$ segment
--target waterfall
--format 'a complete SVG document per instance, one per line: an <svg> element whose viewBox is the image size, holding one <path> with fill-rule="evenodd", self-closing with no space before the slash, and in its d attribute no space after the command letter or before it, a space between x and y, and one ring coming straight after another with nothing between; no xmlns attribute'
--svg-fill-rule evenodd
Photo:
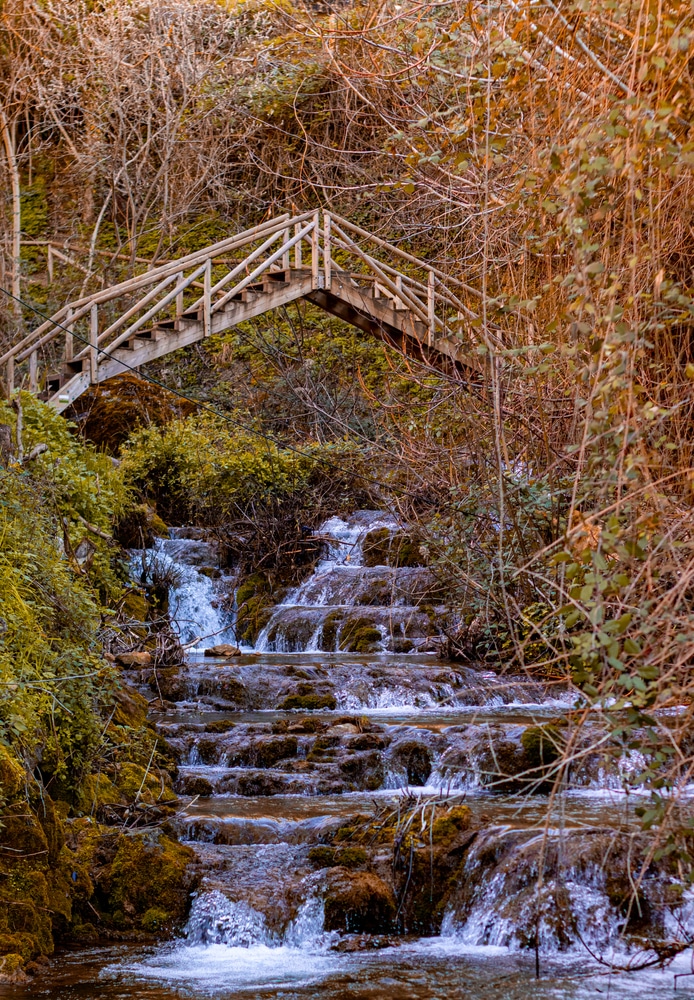
<svg viewBox="0 0 694 1000"><path fill-rule="evenodd" d="M437 583L430 571L422 566L395 566L377 562L381 549L373 549L369 564L365 565L365 542L373 538L389 540L404 528L388 513L364 510L345 518L332 517L323 523L315 534L324 542L324 552L316 567L306 580L289 592L281 604L275 606L267 623L258 636L255 648L258 652L340 651L353 652L410 652L422 647L437 632L433 619Z"/></svg>
<svg viewBox="0 0 694 1000"><path fill-rule="evenodd" d="M171 528L169 538L157 538L152 549L138 550L131 553L131 573L136 580L149 585L160 582L167 586L170 621L182 644L190 644L200 639L202 647L220 643L235 643L233 591L234 576L219 568L219 551L217 543L199 529L183 528Z"/></svg>

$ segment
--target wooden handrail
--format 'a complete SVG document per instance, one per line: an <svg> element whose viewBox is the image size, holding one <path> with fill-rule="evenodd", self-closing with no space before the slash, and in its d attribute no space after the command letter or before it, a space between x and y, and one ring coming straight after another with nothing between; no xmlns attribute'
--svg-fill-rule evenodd
<svg viewBox="0 0 694 1000"><path fill-rule="evenodd" d="M245 317L304 296L343 316L345 305L363 317L364 309L376 319L457 360L456 328L450 329L451 311L474 318L476 314L461 300L459 288L479 296L477 290L335 214L314 210L296 215L285 213L224 240L67 303L0 356L10 390L14 386L15 365L28 359L29 387L33 391L46 382L39 370L39 350L64 336L64 349L53 349L48 356L61 366L58 381L67 390L61 397L58 391L51 401L61 409L91 385L129 367L128 354L115 354L126 343L129 351L137 347L136 366L212 334L214 316L226 312L213 328L222 331ZM425 281L398 269L397 261L380 261L362 245L367 241L422 270ZM240 294L269 271L282 279L277 285L265 280L258 290L260 298ZM332 258L335 249L358 261L364 271L346 269ZM189 288L202 289L190 304L185 304L184 293ZM88 320L85 336L74 334L75 324ZM303 264L302 245L306 240L312 257ZM73 354L73 337L84 341L78 353ZM233 260L241 248L249 248L243 260ZM175 321L168 319L170 304L175 303ZM102 306L112 302L105 322ZM152 320L155 330L139 333ZM322 288L329 298L311 295ZM212 274L220 274L220 264L226 271L215 281ZM154 318L165 310L166 322ZM343 307L335 304L334 297L344 299ZM106 323L100 334L99 319ZM390 305L395 311L382 313Z"/></svg>

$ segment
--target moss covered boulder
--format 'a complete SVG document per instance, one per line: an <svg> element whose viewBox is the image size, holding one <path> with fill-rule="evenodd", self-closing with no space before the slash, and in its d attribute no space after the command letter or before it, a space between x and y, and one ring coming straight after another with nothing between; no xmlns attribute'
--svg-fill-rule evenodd
<svg viewBox="0 0 694 1000"><path fill-rule="evenodd" d="M391 751L391 761L396 767L404 769L406 773L408 785L417 786L424 786L429 778L432 768L430 751L424 744L416 740L407 740L396 745Z"/></svg>
<svg viewBox="0 0 694 1000"><path fill-rule="evenodd" d="M270 582L264 574L256 573L248 575L238 588L236 593L237 615L236 627L239 640L249 645L254 645L258 635L268 622L271 615L271 609L274 603Z"/></svg>
<svg viewBox="0 0 694 1000"><path fill-rule="evenodd" d="M369 653L379 651L382 643L382 634L375 621L367 616L359 616L346 619L340 631L339 647L341 651L356 653Z"/></svg>
<svg viewBox="0 0 694 1000"><path fill-rule="evenodd" d="M395 900L392 890L383 880L373 873L351 870L342 866L331 869L327 874L324 885L325 927L328 931L336 930L351 933L362 933L377 934L388 933L392 927L396 911Z"/></svg>
<svg viewBox="0 0 694 1000"><path fill-rule="evenodd" d="M426 565L426 559L421 549L421 541L412 532L398 531L393 532L388 527L374 529L366 534L363 545L363 552L364 564L368 567L386 566L401 567L418 567Z"/></svg>

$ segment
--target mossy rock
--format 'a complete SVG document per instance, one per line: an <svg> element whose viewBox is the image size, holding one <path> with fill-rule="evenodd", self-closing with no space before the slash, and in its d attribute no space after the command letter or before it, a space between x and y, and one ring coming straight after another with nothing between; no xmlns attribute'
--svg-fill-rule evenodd
<svg viewBox="0 0 694 1000"><path fill-rule="evenodd" d="M205 724L205 730L209 733L221 734L231 731L236 725L236 723L228 719L221 719Z"/></svg>
<svg viewBox="0 0 694 1000"><path fill-rule="evenodd" d="M50 954L54 951L53 930L53 914L51 904L57 896L50 883L60 883L63 895L61 908L63 916L69 915L70 905L67 882L60 873L47 868L39 871L37 865L46 866L46 842L44 838L43 853L28 857L29 852L24 850L25 858L1 859L0 875L0 932L19 937L22 943L19 951L32 957L41 954ZM7 823L3 832L3 843L15 846L15 839ZM32 845L38 847L38 841Z"/></svg>
<svg viewBox="0 0 694 1000"><path fill-rule="evenodd" d="M16 954L10 953L0 956L0 983L21 983L26 981L26 977L23 971L24 960L21 954Z"/></svg>
<svg viewBox="0 0 694 1000"><path fill-rule="evenodd" d="M75 801L74 810L75 814L98 815L102 807L109 805L113 805L123 802L124 795L111 781L105 774L90 774L85 777L79 787Z"/></svg>
<svg viewBox="0 0 694 1000"><path fill-rule="evenodd" d="M4 746L0 745L0 798L6 802L12 802L24 793L27 779L27 774L24 768L16 758Z"/></svg>
<svg viewBox="0 0 694 1000"><path fill-rule="evenodd" d="M426 560L421 551L421 541L411 533L399 531L392 532L386 527L372 530L365 537L363 545L363 552L364 564L368 567L387 566L398 567L421 567L426 565Z"/></svg>
<svg viewBox="0 0 694 1000"><path fill-rule="evenodd" d="M152 548L157 537L169 538L169 529L161 518L152 507L146 504L132 506L115 527L114 535L124 548Z"/></svg>
<svg viewBox="0 0 694 1000"><path fill-rule="evenodd" d="M308 857L310 862L320 868L343 867L352 870L364 866L367 861L367 852L362 848L356 847L336 848L323 845L309 849Z"/></svg>
<svg viewBox="0 0 694 1000"><path fill-rule="evenodd" d="M281 642L282 648L291 651L301 651L307 646L313 635L315 630L313 622L307 618L299 617L292 621L278 621L269 631L267 637L269 643Z"/></svg>
<svg viewBox="0 0 694 1000"><path fill-rule="evenodd" d="M198 755L203 764L208 765L214 765L218 763L221 755L224 753L224 749L219 742L219 741L209 736L202 736L196 742L195 747Z"/></svg>
<svg viewBox="0 0 694 1000"><path fill-rule="evenodd" d="M380 649L382 640L381 632L373 620L367 617L359 617L346 620L340 632L340 650L345 652L360 653L376 652Z"/></svg>
<svg viewBox="0 0 694 1000"><path fill-rule="evenodd" d="M146 677L151 691L165 700L174 702L186 699L189 695L188 677L185 669L178 667L158 668Z"/></svg>
<svg viewBox="0 0 694 1000"><path fill-rule="evenodd" d="M112 721L119 725L128 726L134 728L141 728L146 723L148 708L147 700L134 688L124 684L114 691L114 698L115 708L112 717Z"/></svg>
<svg viewBox="0 0 694 1000"><path fill-rule="evenodd" d="M28 934L18 934L0 933L0 956L16 954L20 955L25 963L28 961L36 954L36 943L34 937Z"/></svg>
<svg viewBox="0 0 694 1000"><path fill-rule="evenodd" d="M353 753L340 762L340 772L347 778L354 789L362 789L374 791L382 786L385 775L381 755L376 751L369 751L362 753Z"/></svg>
<svg viewBox="0 0 694 1000"><path fill-rule="evenodd" d="M394 638L391 642L391 651L394 653L410 653L415 647L414 643L409 639L403 638Z"/></svg>
<svg viewBox="0 0 694 1000"><path fill-rule="evenodd" d="M361 590L357 597L356 604L362 606L388 606L392 603L393 593L393 587L392 580L383 578L378 578L370 581L368 585Z"/></svg>
<svg viewBox="0 0 694 1000"><path fill-rule="evenodd" d="M525 729L521 736L521 742L529 768L537 768L548 767L558 759L561 754L565 741L560 729L556 724L549 723L541 726L532 726Z"/></svg>
<svg viewBox="0 0 694 1000"><path fill-rule="evenodd" d="M249 645L254 645L257 637L270 620L272 613L273 602L269 595L261 594L249 598L238 608L236 626L239 640Z"/></svg>
<svg viewBox="0 0 694 1000"><path fill-rule="evenodd" d="M212 783L202 776L194 775L187 775L178 780L177 786L181 794L200 797L211 797L214 793L214 789Z"/></svg>
<svg viewBox="0 0 694 1000"><path fill-rule="evenodd" d="M162 931L171 923L171 915L166 911L156 907L150 907L144 914L141 919L141 926L143 930L149 933L157 933Z"/></svg>
<svg viewBox="0 0 694 1000"><path fill-rule="evenodd" d="M120 836L113 861L107 868L100 881L100 888L106 895L108 909L112 911L120 910L131 913L141 926L144 916L154 910L166 914L166 919L178 924L183 918L187 910L191 883L187 868L195 857L194 850L162 834L153 836Z"/></svg>
<svg viewBox="0 0 694 1000"><path fill-rule="evenodd" d="M387 745L387 741L384 737L374 733L361 733L348 741L348 748L351 750L361 751L366 750L383 750Z"/></svg>
<svg viewBox="0 0 694 1000"><path fill-rule="evenodd" d="M315 694L294 694L287 697L277 708L281 710L291 710L295 709L314 710L324 709L333 710L338 706L334 695L330 694Z"/></svg>
<svg viewBox="0 0 694 1000"><path fill-rule="evenodd" d="M170 786L170 776L166 772L147 770L140 765L133 763L127 763L120 766L116 779L116 786L126 801L133 802L137 800L150 804L171 802L176 800L176 796Z"/></svg>
<svg viewBox="0 0 694 1000"><path fill-rule="evenodd" d="M397 744L393 749L391 757L393 763L404 768L407 774L408 784L414 786L425 786L430 775L432 767L431 762L431 754L428 748L421 742L414 740L408 740Z"/></svg>
<svg viewBox="0 0 694 1000"><path fill-rule="evenodd" d="M245 706L248 702L248 691L242 682L227 671L220 671L215 677L201 677L198 682L196 694L223 700L237 707Z"/></svg>
<svg viewBox="0 0 694 1000"><path fill-rule="evenodd" d="M495 793L514 793L527 789L528 779L523 775L528 767L527 759L521 746L492 730L481 746L475 753L481 783Z"/></svg>
<svg viewBox="0 0 694 1000"><path fill-rule="evenodd" d="M269 768L281 760L295 757L298 751L298 742L296 736L286 736L266 739L256 743L251 747L249 755L254 766Z"/></svg>
<svg viewBox="0 0 694 1000"><path fill-rule="evenodd" d="M471 823L471 812L468 806L461 805L452 807L443 815L435 818L431 831L431 836L433 844L444 844L452 840L460 833L468 829Z"/></svg>
<svg viewBox="0 0 694 1000"><path fill-rule="evenodd" d="M336 650L337 646L337 638L340 627L344 619L344 611L333 611L328 614L324 620L322 628L320 647L325 651L331 652Z"/></svg>
<svg viewBox="0 0 694 1000"><path fill-rule="evenodd" d="M271 609L274 604L270 582L264 574L257 573L250 575L244 579L237 589L236 593L237 615L237 632L239 640L253 646L259 633L267 624L271 616Z"/></svg>
<svg viewBox="0 0 694 1000"><path fill-rule="evenodd" d="M271 587L266 575L257 572L246 577L239 586L236 593L236 602L239 607L244 604L251 598L261 594L271 594Z"/></svg>
<svg viewBox="0 0 694 1000"><path fill-rule="evenodd" d="M325 929L354 933L380 934L389 932L392 927L396 910L394 897L391 889L383 880L373 873L352 871L345 867L336 867L327 874L324 892L325 916Z"/></svg>
<svg viewBox="0 0 694 1000"><path fill-rule="evenodd" d="M147 621L149 615L150 607L148 600L142 593L135 591L129 591L124 597L121 602L121 607L122 613L131 619L141 622Z"/></svg>
<svg viewBox="0 0 694 1000"><path fill-rule="evenodd" d="M387 566L389 562L391 542L391 531L387 528L384 527L370 530L365 536L362 547L364 564L368 567Z"/></svg>

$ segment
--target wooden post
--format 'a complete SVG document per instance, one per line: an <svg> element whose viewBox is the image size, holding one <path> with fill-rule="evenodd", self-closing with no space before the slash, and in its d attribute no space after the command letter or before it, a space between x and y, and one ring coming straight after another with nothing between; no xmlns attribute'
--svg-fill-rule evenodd
<svg viewBox="0 0 694 1000"><path fill-rule="evenodd" d="M90 345L89 349L90 369L90 380L92 384L96 385L98 380L97 367L98 326L98 306L95 302L91 307L90 316Z"/></svg>
<svg viewBox="0 0 694 1000"><path fill-rule="evenodd" d="M176 319L180 319L183 314L184 306L184 293L182 289L176 296ZM179 272L176 276L175 283L177 285L182 283L184 277L183 272Z"/></svg>
<svg viewBox="0 0 694 1000"><path fill-rule="evenodd" d="M68 310L65 322L66 331L65 334L65 349L64 360L67 362L72 360L74 351L74 344L72 330L72 322L73 310L71 306Z"/></svg>
<svg viewBox="0 0 694 1000"><path fill-rule="evenodd" d="M315 211L313 221L313 228L311 232L312 244L312 285L313 289L319 289L319 274L320 270L319 253L319 212Z"/></svg>
<svg viewBox="0 0 694 1000"><path fill-rule="evenodd" d="M428 345L433 346L435 335L435 322L436 318L435 313L435 275L430 269L428 272L427 296L428 316Z"/></svg>
<svg viewBox="0 0 694 1000"><path fill-rule="evenodd" d="M38 355L37 351L33 351L29 357L29 392L36 393L38 389Z"/></svg>
<svg viewBox="0 0 694 1000"><path fill-rule="evenodd" d="M211 331L211 275L212 265L211 258L207 260L204 275L203 315L204 336L209 338Z"/></svg>
<svg viewBox="0 0 694 1000"><path fill-rule="evenodd" d="M6 386L8 399L11 399L14 389L14 372L15 366L14 357L10 357L7 362L6 373Z"/></svg>
<svg viewBox="0 0 694 1000"><path fill-rule="evenodd" d="M52 246L48 243L47 254L47 269L48 273L49 283L53 283L53 253Z"/></svg>
<svg viewBox="0 0 694 1000"><path fill-rule="evenodd" d="M300 239L295 245L294 249L295 267L297 269L302 269L302 242ZM299 233L301 229L301 223L295 223L295 235Z"/></svg>
<svg viewBox="0 0 694 1000"><path fill-rule="evenodd" d="M282 268L285 272L289 271L291 267L290 256L290 250L286 249L282 257ZM284 239L283 241L285 245L290 242L290 228L286 228L284 232Z"/></svg>
<svg viewBox="0 0 694 1000"><path fill-rule="evenodd" d="M331 287L332 272L331 265L331 218L329 212L324 212L324 258L325 280L325 289L330 291Z"/></svg>

